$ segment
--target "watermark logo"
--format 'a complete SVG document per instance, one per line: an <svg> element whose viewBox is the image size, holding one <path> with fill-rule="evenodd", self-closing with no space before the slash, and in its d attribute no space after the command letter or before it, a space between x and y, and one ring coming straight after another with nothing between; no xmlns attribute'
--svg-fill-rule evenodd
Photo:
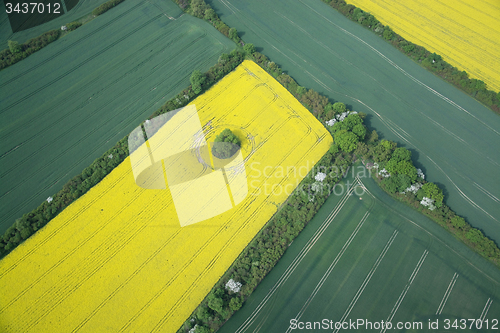
<svg viewBox="0 0 500 333"><path fill-rule="evenodd" d="M136 184L144 189L170 190L181 227L200 222L225 212L233 208L244 200L248 193L248 184L243 156L239 147L225 144L207 142L195 105L190 105L167 113L147 121L142 125L134 129L129 136L129 143L130 159L133 173Z"/></svg>
<svg viewBox="0 0 500 333"><path fill-rule="evenodd" d="M363 166L351 167L347 169L340 168L336 166L327 166L315 165L315 161L307 161L304 165L298 166L264 166L259 162L254 162L249 165L249 170L248 175L251 191L251 195L256 196L263 195L267 196L272 195L299 195L307 197L308 200L312 202L317 195L330 194L341 196L349 192L353 192L358 196L364 195L364 191L363 187L356 186L357 182L352 183L348 180L341 183L336 183L339 179L351 174L353 179L371 178L371 171ZM284 177L295 179L295 183L291 182L283 183L278 181ZM313 177L309 181L301 182L309 173Z"/></svg>

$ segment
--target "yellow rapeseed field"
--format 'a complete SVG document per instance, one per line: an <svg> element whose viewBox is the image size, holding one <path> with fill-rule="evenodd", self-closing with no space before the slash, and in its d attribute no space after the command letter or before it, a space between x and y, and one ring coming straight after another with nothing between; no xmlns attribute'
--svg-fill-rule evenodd
<svg viewBox="0 0 500 333"><path fill-rule="evenodd" d="M283 87L253 62L246 61L206 93L193 101L208 141L228 126L240 137L248 184L248 196L234 208L207 220L180 228L170 191L145 189L136 185L129 157L112 172L105 179L61 213L46 226L0 261L0 332L175 332L189 316L248 243L269 219L291 191L328 149L332 141L331 137L319 122Z"/></svg>
<svg viewBox="0 0 500 333"><path fill-rule="evenodd" d="M494 0L459 1L455 0L403 0L399 1L377 0L347 0L346 2L354 5L372 14L385 25L389 25L394 31L408 40L442 56L450 64L469 73L471 78L476 78L484 81L489 89L500 92L500 1Z"/></svg>

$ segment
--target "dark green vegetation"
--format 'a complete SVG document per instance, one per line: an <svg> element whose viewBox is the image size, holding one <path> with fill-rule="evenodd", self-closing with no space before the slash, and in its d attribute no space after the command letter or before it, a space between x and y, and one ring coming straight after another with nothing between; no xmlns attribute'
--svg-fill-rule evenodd
<svg viewBox="0 0 500 333"><path fill-rule="evenodd" d="M195 70L191 75L190 80L193 91L198 94L202 90L202 86L205 80L205 76L198 70Z"/></svg>
<svg viewBox="0 0 500 333"><path fill-rule="evenodd" d="M28 218L31 229L35 230L41 227L71 201L96 183L118 163L126 148L119 144L115 153L108 152L121 139L168 100L175 96L174 100L168 103L169 111L179 107L193 98L194 93L177 95L181 87L187 87L194 67L206 71L217 61L220 55L234 47L233 43L207 24L182 12L173 2L156 1L144 2L125 1L117 7L19 63L2 71L0 78L0 137L2 141L0 157L1 182L0 207L0 229L2 233L26 213L34 210ZM241 59L241 52L227 57L226 63L216 66L208 72L202 88L208 87L237 66L232 58ZM2 244L11 249L22 240L21 231L26 223L22 222L19 228L10 229ZM75 182L74 176L85 170L81 179ZM45 200L50 196L55 198L50 204Z"/></svg>
<svg viewBox="0 0 500 333"><path fill-rule="evenodd" d="M92 12L93 15L96 16L100 15L104 13L115 6L124 1L125 0L110 0L95 8Z"/></svg>
<svg viewBox="0 0 500 333"><path fill-rule="evenodd" d="M500 115L500 94L488 89L486 85L483 81L475 79L469 79L467 71L461 71L444 61L440 55L427 51L424 47L414 44L392 31L389 26L385 26L369 13L351 4L347 4L344 0L321 0L337 10L350 19L369 29L389 42L399 50L421 64L426 68L440 76L443 79L475 98L487 106Z"/></svg>
<svg viewBox="0 0 500 333"><path fill-rule="evenodd" d="M4 50L0 52L0 70L5 68L18 62L51 43L59 38L60 30L51 30L35 38L31 39L25 43L20 44L16 41L8 41L9 48Z"/></svg>
<svg viewBox="0 0 500 333"><path fill-rule="evenodd" d="M497 150L500 145L500 118L475 100L428 71L364 27L354 23L326 4L317 0L268 1L258 0L253 1L235 0L227 1L213 0L209 2L225 23L237 29L244 40L257 46L257 50L276 62L268 66L277 66L294 78L300 87L292 88L301 91L301 102L312 103L322 100L302 87L308 87L334 101L345 102L351 109L368 114L365 123L371 129L375 128L388 140L397 141L412 152L412 158L417 167L421 168L429 181L437 183L443 190L448 206L495 241L500 243L500 179L497 174L500 167L500 155ZM311 104L313 112L323 111Z"/></svg>
<svg viewBox="0 0 500 333"><path fill-rule="evenodd" d="M237 136L228 128L227 128L220 133L220 134L216 136L212 150L212 153L218 158L222 159L226 159L234 155L238 150L241 147L241 143Z"/></svg>
<svg viewBox="0 0 500 333"><path fill-rule="evenodd" d="M9 48L0 52L0 70L1 70L18 62L44 47L56 40L62 35L60 29L53 29L20 45L17 41L13 41L9 40L8 43ZM93 17L102 14L116 5L124 1L125 0L109 0L95 9L92 13ZM67 32L73 31L83 25L83 23L79 21L75 21L66 24ZM11 46L16 45L16 48Z"/></svg>
<svg viewBox="0 0 500 333"><path fill-rule="evenodd" d="M427 322L439 319L440 331L444 331L444 319L477 318L488 319L489 325L500 316L500 308L497 290L500 283L500 271L479 257L430 220L394 200L381 190L371 178L361 178L368 174L359 166L351 169L309 224L293 242L274 269L270 272L241 308L218 332L224 333L261 332L289 332L290 320L320 322L325 318L336 322L363 319L373 322L390 321L395 326L399 322L422 322L424 329L394 329L386 332L428 332ZM247 265L254 268L256 262L260 265L260 258L255 256L247 259ZM356 332L378 332L382 331L360 326ZM366 190L359 186L353 187L355 177L359 177ZM319 332L323 330L315 329L304 332ZM338 332L334 328L324 332ZM484 322L482 331L487 331ZM235 299L241 295L230 295ZM488 311L483 310L491 304Z"/></svg>
<svg viewBox="0 0 500 333"><path fill-rule="evenodd" d="M237 31L235 28L230 28L222 21L211 7L203 0L173 0L179 5L181 9L192 15L196 17L204 20L208 22L214 26L218 30L227 37L234 41L235 43L239 43L241 41Z"/></svg>

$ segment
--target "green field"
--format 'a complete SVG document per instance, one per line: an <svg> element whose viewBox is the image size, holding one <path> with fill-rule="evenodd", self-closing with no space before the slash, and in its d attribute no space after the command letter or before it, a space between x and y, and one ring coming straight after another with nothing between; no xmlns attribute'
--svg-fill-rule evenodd
<svg viewBox="0 0 500 333"><path fill-rule="evenodd" d="M208 1L228 25L237 28L245 42L254 43L259 51L270 57L301 85L315 90L331 98L345 103L369 115L366 123L388 139L396 141L412 151L417 167L422 168L428 179L444 188L445 200L450 207L498 243L500 242L500 158L500 117L457 89L430 73L370 31L351 21L319 0L264 1L226 0L212 0Z"/></svg>
<svg viewBox="0 0 500 333"><path fill-rule="evenodd" d="M388 321L395 325L400 322L421 323L427 332L428 321L439 321L440 332L444 331L444 319L488 319L490 323L500 317L500 301L498 291L500 280L500 270L457 241L433 222L391 198L370 178L358 178L358 187L351 186L362 169L356 168L341 184L330 197L308 226L294 241L278 264L263 281L238 312L227 322L219 332L290 332L290 320L294 318L302 322L321 322L324 318L338 322L361 319L373 322ZM356 331L371 332L384 330L362 326ZM423 330L402 329L396 331L419 332ZM303 332L318 332L323 330L296 330ZM325 332L339 331L331 328Z"/></svg>
<svg viewBox="0 0 500 333"><path fill-rule="evenodd" d="M0 72L0 188L0 232L5 231L16 219L42 203L47 197L55 194L70 179L81 172L167 101L189 85L189 77L194 69L208 70L223 52L229 53L235 44L204 21L183 14L173 1L152 0L148 1L127 1L18 63Z"/></svg>

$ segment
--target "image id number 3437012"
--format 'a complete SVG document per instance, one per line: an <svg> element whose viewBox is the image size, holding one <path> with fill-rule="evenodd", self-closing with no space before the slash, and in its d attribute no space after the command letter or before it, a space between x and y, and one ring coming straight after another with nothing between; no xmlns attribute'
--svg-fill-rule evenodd
<svg viewBox="0 0 500 333"><path fill-rule="evenodd" d="M30 3L15 3L17 4L9 3L5 3L6 10L7 14L16 13L30 14L37 13L41 14L46 13L51 13L60 14L61 4L56 2L52 4L50 3L45 4L43 3L32 2Z"/></svg>
<svg viewBox="0 0 500 333"><path fill-rule="evenodd" d="M445 319L443 322L443 329L447 330L450 329L487 329L498 330L498 319L494 319L490 320L486 319L480 320L482 319L454 319L456 320Z"/></svg>

